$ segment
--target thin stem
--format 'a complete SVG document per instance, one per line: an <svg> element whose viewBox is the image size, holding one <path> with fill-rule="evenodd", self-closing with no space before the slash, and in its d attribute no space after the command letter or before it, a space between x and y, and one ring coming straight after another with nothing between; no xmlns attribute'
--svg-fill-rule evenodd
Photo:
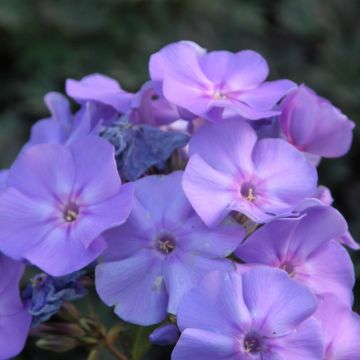
<svg viewBox="0 0 360 360"><path fill-rule="evenodd" d="M127 356L119 351L114 345L106 341L105 340L105 345L108 350L117 358L115 359L122 360L128 360Z"/></svg>

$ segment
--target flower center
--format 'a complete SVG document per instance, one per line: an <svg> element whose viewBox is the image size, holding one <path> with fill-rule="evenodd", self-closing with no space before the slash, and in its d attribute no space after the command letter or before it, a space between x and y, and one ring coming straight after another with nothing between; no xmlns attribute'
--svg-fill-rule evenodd
<svg viewBox="0 0 360 360"><path fill-rule="evenodd" d="M69 203L65 208L63 213L63 217L66 222L74 222L77 218L79 214L79 208L76 204L72 203Z"/></svg>
<svg viewBox="0 0 360 360"><path fill-rule="evenodd" d="M262 351L262 341L260 337L256 334L249 334L245 337L244 342L244 348L246 353L254 354L259 353Z"/></svg>
<svg viewBox="0 0 360 360"><path fill-rule="evenodd" d="M249 183L243 183L241 187L241 194L247 201L251 202L255 200L256 198L254 187Z"/></svg>
<svg viewBox="0 0 360 360"><path fill-rule="evenodd" d="M280 268L287 272L288 273L290 277L294 277L296 273L295 268L295 266L290 263L291 262L286 261L280 265Z"/></svg>
<svg viewBox="0 0 360 360"><path fill-rule="evenodd" d="M160 236L157 241L157 249L161 252L165 254L169 254L174 250L176 246L174 238L170 235L168 234L164 234Z"/></svg>
<svg viewBox="0 0 360 360"><path fill-rule="evenodd" d="M212 95L215 100L223 100L228 99L226 98L228 97L219 90L215 90L213 94Z"/></svg>

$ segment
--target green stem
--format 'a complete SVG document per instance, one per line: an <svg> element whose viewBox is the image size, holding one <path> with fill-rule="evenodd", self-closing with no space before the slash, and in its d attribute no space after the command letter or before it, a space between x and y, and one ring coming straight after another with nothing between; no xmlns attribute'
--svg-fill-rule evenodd
<svg viewBox="0 0 360 360"><path fill-rule="evenodd" d="M105 345L108 350L114 355L116 359L121 360L128 360L127 356L119 351L114 345L110 343L105 341L104 345Z"/></svg>

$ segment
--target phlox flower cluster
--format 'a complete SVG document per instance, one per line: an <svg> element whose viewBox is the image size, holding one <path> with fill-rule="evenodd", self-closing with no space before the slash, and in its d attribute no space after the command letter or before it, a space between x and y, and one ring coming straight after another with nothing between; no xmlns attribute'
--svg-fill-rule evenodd
<svg viewBox="0 0 360 360"><path fill-rule="evenodd" d="M269 68L265 59L255 51L209 51L190 41L181 41L166 46L151 56L149 63L150 79L135 94L124 90L116 80L100 74L89 75L79 80L66 80L66 96L52 92L44 97L51 116L34 124L29 139L10 168L0 172L0 359L6 359L22 351L31 324L35 327L46 321L59 310L63 302L86 296L80 277L95 268L95 286L98 296L121 320L141 326L160 325L150 336L150 341L162 345L174 345L172 360L353 360L360 359L360 318L353 310L354 267L346 247L356 250L360 248L349 232L346 220L332 205L331 190L318 184L317 167L322 157L333 158L345 155L351 146L354 124L331 103L306 86L287 79L268 81ZM20 298L20 280L26 266L42 270L28 283ZM73 114L69 98L77 104L77 111Z"/></svg>

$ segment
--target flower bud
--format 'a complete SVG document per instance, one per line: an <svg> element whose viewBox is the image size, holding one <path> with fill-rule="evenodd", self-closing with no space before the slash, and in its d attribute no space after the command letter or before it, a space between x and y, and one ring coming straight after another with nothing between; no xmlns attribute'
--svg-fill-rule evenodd
<svg viewBox="0 0 360 360"><path fill-rule="evenodd" d="M171 345L176 343L180 335L179 329L173 324L168 323L168 324L163 325L154 330L149 336L149 339L153 344L165 346L163 345Z"/></svg>
<svg viewBox="0 0 360 360"><path fill-rule="evenodd" d="M66 352L75 348L79 345L79 342L75 339L70 337L64 336L54 336L50 335L52 336L47 336L41 339L40 339L36 342L36 346L44 350L47 350L60 353L65 352Z"/></svg>

